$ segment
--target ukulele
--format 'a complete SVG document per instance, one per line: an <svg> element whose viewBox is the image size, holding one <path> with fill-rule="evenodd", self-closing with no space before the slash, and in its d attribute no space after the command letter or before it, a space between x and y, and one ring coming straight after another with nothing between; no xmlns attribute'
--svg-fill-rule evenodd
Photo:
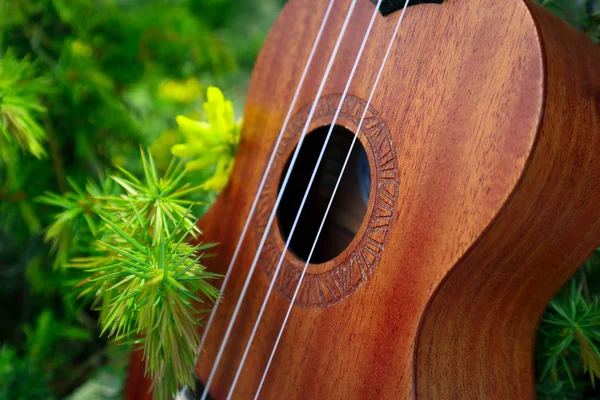
<svg viewBox="0 0 600 400"><path fill-rule="evenodd" d="M290 0L271 30L254 68L246 104L244 127L231 182L199 224L207 239L220 243L217 257L206 262L209 269L224 276L220 283L223 297L204 320L202 348L196 370L200 385L194 399L535 399L533 352L539 319L550 299L600 242L600 47L531 0L340 0L322 1ZM140 352L133 352L126 392L127 400L150 398Z"/></svg>

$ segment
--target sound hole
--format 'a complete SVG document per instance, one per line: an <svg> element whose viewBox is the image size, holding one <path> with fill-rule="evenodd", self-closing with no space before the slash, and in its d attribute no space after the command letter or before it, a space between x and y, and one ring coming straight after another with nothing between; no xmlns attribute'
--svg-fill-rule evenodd
<svg viewBox="0 0 600 400"><path fill-rule="evenodd" d="M334 258L348 247L363 221L367 208L370 190L370 169L365 150L361 142L357 140L313 254L310 261L315 264L326 262ZM330 140L292 237L289 250L305 262L308 257L354 136L353 132L341 126L335 125ZM329 129L330 125L316 129L308 134L303 143L278 210L279 225L283 239L287 240ZM289 158L280 179L279 190L290 164L293 153Z"/></svg>

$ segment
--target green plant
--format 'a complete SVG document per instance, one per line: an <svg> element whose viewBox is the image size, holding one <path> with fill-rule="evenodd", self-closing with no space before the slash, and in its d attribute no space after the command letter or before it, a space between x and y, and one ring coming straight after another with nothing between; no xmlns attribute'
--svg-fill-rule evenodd
<svg viewBox="0 0 600 400"><path fill-rule="evenodd" d="M6 154L14 150L16 146L38 158L43 158L47 155L43 144L46 140L46 133L34 118L47 110L39 103L39 96L48 90L47 81L37 75L35 65L25 59L19 60L9 51L3 58L0 68L0 118L2 122L0 126L0 148L3 152L2 160L12 156ZM7 169L12 166L6 165Z"/></svg>
<svg viewBox="0 0 600 400"><path fill-rule="evenodd" d="M68 352L65 346L65 338L71 342L90 341L92 336L88 330L59 319L48 309L41 312L33 325L25 325L23 329L26 338L25 351L21 354L15 347L5 344L0 347L0 398L5 399L17 398L21 399L32 398L38 398L42 399L53 398L52 389L59 384L62 373L60 366L64 359L68 357Z"/></svg>
<svg viewBox="0 0 600 400"><path fill-rule="evenodd" d="M194 358L199 346L199 339L196 330L201 321L202 304L213 302L219 293L209 282L219 276L207 271L199 262L213 244L189 243L189 239L197 241L200 233L192 212L195 202L186 198L203 189L204 185L192 186L185 178L184 162L173 160L161 178L158 173L152 155L142 152L144 181L122 168L100 187L89 183L85 192L72 182L73 191L64 194L46 193L38 201L62 208L47 231L46 239L52 241L59 254L56 260L71 260L58 267L77 270L80 281L80 296L87 297L98 310L101 333L117 341L143 345L147 373L153 378L153 387L157 398L166 399L174 395L177 389L193 383ZM115 182L118 187L111 187L110 181Z"/></svg>
<svg viewBox="0 0 600 400"><path fill-rule="evenodd" d="M595 390L596 380L600 375L600 289L598 285L600 281L600 252L596 251L571 280L560 291L551 302L542 320L538 333L536 356L538 372L538 394L544 398L564 398L581 397L586 391Z"/></svg>
<svg viewBox="0 0 600 400"><path fill-rule="evenodd" d="M194 147L193 156L212 161L198 165L197 161L172 160L161 177L151 153L141 152L143 180L120 166L118 173L104 180L102 186L89 182L84 190L69 179L73 191L62 194L47 192L36 200L61 209L47 229L45 237L56 253L55 266L62 270L71 269L80 280L81 296L89 298L98 309L101 332L114 340L143 345L146 373L152 377L155 396L161 399L171 398L183 385L192 385L195 356L198 350L199 340L196 330L201 321L202 304L215 301L219 292L208 282L218 276L207 271L199 262L213 245L198 242L200 231L192 212L196 202L188 198L196 193L215 189L214 180L227 183L229 172L219 170L219 160L223 158L231 165L239 137L241 121L235 122L232 106L218 88L210 88L205 108L208 121L193 121L186 118L182 129ZM189 169L211 170L213 175L204 183L194 186L185 178ZM190 245L189 239L198 243Z"/></svg>
<svg viewBox="0 0 600 400"><path fill-rule="evenodd" d="M94 286L91 281L82 286L76 286L99 273L82 268L82 259L92 257L117 257L117 253L102 245L125 240L109 228L103 217L117 226L124 224L120 218L134 215L130 199L145 222L156 228L151 244L131 230L123 231L142 245L157 247L161 240L157 234L176 227L164 214L186 210L188 220L177 228L181 236L215 199L217 186L209 181L226 184L229 169L212 164L201 170L188 170L177 189L189 182L187 189L196 188L154 214L155 220L145 220L143 192L135 195L116 182L140 184L154 190L145 178L139 146L150 149L158 176L163 177L172 157L171 148L183 141L174 117L179 114L195 120L205 119L202 108L208 82L225 88L235 107L241 107L250 69L265 34L283 0L209 0L201 2L190 0L133 2L126 0L0 0L0 281L0 303L12 305L0 307L0 341L7 350L1 365L30 366L29 345L23 327L34 325L40 315L48 310L62 323L56 329L72 325L89 331L90 340L78 341L65 335L43 345L65 350L63 358L44 350L42 364L53 365L52 371L44 371L44 379L34 381L45 387L46 398L63 398L72 392L87 393L76 389L118 361L108 356L115 346L107 342L110 329L100 338L98 324L116 302L104 302L91 292L78 299L77 295ZM16 388L29 388L31 375L15 374L16 384L2 385L1 398L28 398ZM178 281L195 297L198 280ZM209 275L193 267L177 278ZM176 252L193 250L184 242ZM181 264L187 266L196 255Z"/></svg>
<svg viewBox="0 0 600 400"><path fill-rule="evenodd" d="M26 197L23 188L27 175L21 172L23 165L23 155L28 153L40 160L48 156L43 143L48 139L46 133L37 121L38 117L47 110L40 104L40 96L48 91L48 82L43 78L37 76L36 66L26 58L20 60L16 58L12 52L7 52L0 61L0 180L3 184L0 190L0 197L3 201L0 205L0 223L7 227L15 218L12 205L17 205L20 215L31 233L38 232L41 228L41 221L34 211L34 207Z"/></svg>
<svg viewBox="0 0 600 400"><path fill-rule="evenodd" d="M142 161L145 180L141 181L125 169L121 169L121 176L110 177L124 190L120 196L99 194L95 186L89 185L87 193L75 188L78 193L61 196L49 193L39 200L66 208L49 228L47 237L57 243L63 241L63 235L55 232L72 231L71 225L85 221L86 233L93 237L89 253L74 258L66 265L85 272L81 294L92 298L99 307L102 332L115 339L143 345L147 373L152 377L157 398L170 398L180 386L192 384L194 356L200 343L196 330L200 322L201 304L215 300L219 292L208 282L218 276L207 271L199 262L205 255L204 250L211 248L212 244L190 244L185 240L197 238L199 233L195 218L191 213L194 202L185 198L203 187L193 187L185 181L183 162L172 162L163 177L159 178L153 157L142 152ZM73 202L79 205L72 209Z"/></svg>
<svg viewBox="0 0 600 400"><path fill-rule="evenodd" d="M585 32L593 40L597 42L600 40L600 3L596 0L538 0L542 5L550 10L566 21Z"/></svg>

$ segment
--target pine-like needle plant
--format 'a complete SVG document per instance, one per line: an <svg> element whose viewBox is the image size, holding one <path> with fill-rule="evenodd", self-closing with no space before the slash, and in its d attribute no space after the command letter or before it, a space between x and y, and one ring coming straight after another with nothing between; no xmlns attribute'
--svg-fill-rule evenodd
<svg viewBox="0 0 600 400"><path fill-rule="evenodd" d="M29 175L23 160L25 154L30 154L39 159L47 157L47 152L44 146L47 136L46 132L37 120L46 110L39 97L48 92L48 83L46 79L38 75L37 64L26 57L21 59L17 58L10 50L3 54L0 47L0 230L10 230L13 225L27 226L30 233L34 234L42 229L42 223L28 195L29 189L27 179Z"/></svg>
<svg viewBox="0 0 600 400"><path fill-rule="evenodd" d="M564 286L550 303L539 327L536 353L538 377L538 398L549 399L580 398L588 391L595 390L597 377L600 377L600 321L600 302L598 273L600 265L600 251L596 251L592 256L568 283ZM586 374L590 384L586 384Z"/></svg>
<svg viewBox="0 0 600 400"><path fill-rule="evenodd" d="M46 151L42 143L46 140L46 133L36 120L36 116L46 111L44 107L40 104L38 99L39 95L47 91L47 81L42 77L37 76L36 66L26 58L19 60L9 51L4 56L0 56L0 148L4 154L8 147L16 144L21 148L39 158L46 157Z"/></svg>
<svg viewBox="0 0 600 400"><path fill-rule="evenodd" d="M80 284L81 296L91 299L100 312L100 325L103 333L114 340L143 346L146 373L152 377L155 399L171 399L180 387L193 384L194 358L199 346L197 330L201 320L200 315L207 304L215 301L219 291L209 282L219 276L210 272L199 262L208 255L205 251L214 246L198 241L200 233L192 212L195 203L186 198L202 188L185 182L185 169L183 163L173 161L164 175L159 177L152 155L142 153L144 179L140 180L124 169L111 178L121 190L121 195L109 194L108 183L103 190L89 184L86 194L74 185L75 192L61 196L49 193L39 200L65 208L47 232L47 239L61 244L70 225L81 224L84 229L78 229L81 236L69 237L72 242L87 241L87 252L66 255L71 261L64 266L84 272L84 277ZM59 247L58 251L69 252Z"/></svg>
<svg viewBox="0 0 600 400"><path fill-rule="evenodd" d="M108 196L115 196L119 194L119 189L113 179L107 178L99 185L90 180L84 190L73 180L66 178L72 190L61 195L49 191L37 198L38 202L60 208L60 212L54 216L54 222L46 229L45 240L52 243L52 250L55 254L54 265L56 269L66 266L70 257L74 254L86 253L97 236L101 221L100 216L104 213L107 202L102 200Z"/></svg>

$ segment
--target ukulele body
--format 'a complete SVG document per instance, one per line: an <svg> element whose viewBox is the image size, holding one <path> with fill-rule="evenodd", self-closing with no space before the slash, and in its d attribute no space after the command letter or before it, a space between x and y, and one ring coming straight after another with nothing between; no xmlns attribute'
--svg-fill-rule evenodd
<svg viewBox="0 0 600 400"><path fill-rule="evenodd" d="M330 261L309 265L259 398L263 399L535 399L533 350L539 319L549 300L600 242L600 70L600 50L583 35L529 0L445 0L443 4L422 4L409 7L358 136L370 164L370 194L363 220L350 244ZM242 137L231 182L199 224L205 240L219 242L218 256L205 261L210 270L225 274L329 2L289 1L272 29L255 67L246 104ZM200 381L206 381L275 202L285 165L297 144L351 1L336 0L273 164L196 370ZM285 243L277 218L271 229L210 390L213 399L225 399ZM253 399L305 262L288 251L233 395L233 399ZM308 131L331 124L374 8L369 0L358 1ZM400 12L385 17L378 15L336 124L355 132ZM126 398L139 399L148 397L140 353L133 353Z"/></svg>

